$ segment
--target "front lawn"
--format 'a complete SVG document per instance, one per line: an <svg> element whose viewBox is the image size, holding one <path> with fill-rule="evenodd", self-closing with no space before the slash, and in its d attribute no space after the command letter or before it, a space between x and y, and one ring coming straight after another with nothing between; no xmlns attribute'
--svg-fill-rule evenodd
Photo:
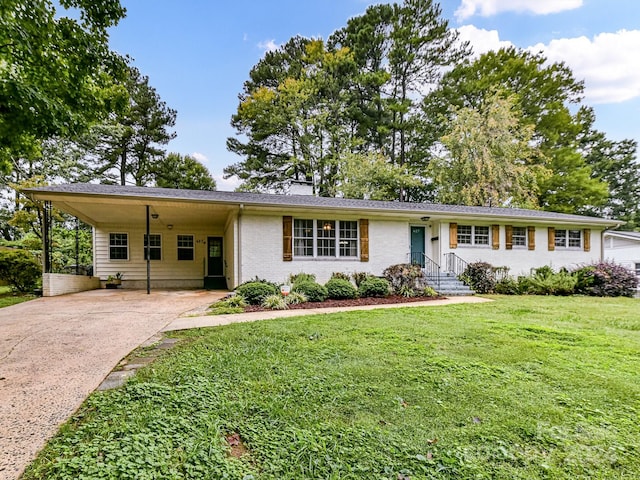
<svg viewBox="0 0 640 480"><path fill-rule="evenodd" d="M176 333L185 341L118 390L93 394L27 471L25 478L248 479L561 479L640 479L640 301L636 299L606 299L571 297L497 297L493 303L369 311L292 318Z"/></svg>
<svg viewBox="0 0 640 480"><path fill-rule="evenodd" d="M9 286L0 286L0 308L9 306L27 301L36 298L34 294L18 293L14 293Z"/></svg>

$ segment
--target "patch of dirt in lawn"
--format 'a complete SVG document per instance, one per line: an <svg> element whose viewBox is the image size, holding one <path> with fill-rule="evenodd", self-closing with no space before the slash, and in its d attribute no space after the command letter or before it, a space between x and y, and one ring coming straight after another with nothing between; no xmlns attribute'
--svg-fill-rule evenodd
<svg viewBox="0 0 640 480"><path fill-rule="evenodd" d="M300 304L288 305L290 310L340 307L361 306L372 305L395 304L422 302L441 299L445 297L406 297L399 295L393 295L385 297L368 297L353 299L349 299L339 300L331 299L321 302L308 302ZM245 306L245 312L269 311L270 309L262 307L258 305Z"/></svg>

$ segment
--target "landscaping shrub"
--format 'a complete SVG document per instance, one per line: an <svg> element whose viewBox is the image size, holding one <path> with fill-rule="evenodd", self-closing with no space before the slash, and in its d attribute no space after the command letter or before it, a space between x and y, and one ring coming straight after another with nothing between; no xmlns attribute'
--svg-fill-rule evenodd
<svg viewBox="0 0 640 480"><path fill-rule="evenodd" d="M340 272L333 272L331 276L331 279L340 279L344 280L349 281L351 280L351 276L348 274Z"/></svg>
<svg viewBox="0 0 640 480"><path fill-rule="evenodd" d="M237 294L232 296L225 298L219 301L214 305L218 306L223 305L230 307L241 307L243 308L247 306L247 303L245 299L242 295Z"/></svg>
<svg viewBox="0 0 640 480"><path fill-rule="evenodd" d="M637 286L637 279L632 271L620 265L610 262L601 262L590 265L584 266L573 272L576 282L576 292L593 296L605 296L612 297L621 296L632 297L635 295Z"/></svg>
<svg viewBox="0 0 640 480"><path fill-rule="evenodd" d="M304 293L300 292L290 292L286 297L286 301L288 304L295 305L305 303L309 300L308 299L307 297Z"/></svg>
<svg viewBox="0 0 640 480"><path fill-rule="evenodd" d="M534 270L533 275L520 279L520 287L522 292L537 295L573 295L577 281L575 277L570 274L565 270L555 273L550 266L545 266Z"/></svg>
<svg viewBox="0 0 640 480"><path fill-rule="evenodd" d="M294 286L292 287L292 291L302 293L307 297L308 301L313 302L321 302L327 299L328 294L327 290L324 286L312 281L306 281L294 283Z"/></svg>
<svg viewBox="0 0 640 480"><path fill-rule="evenodd" d="M360 297L379 297L388 296L390 292L391 286L389 282L383 278L371 277L361 282L361 283L358 289L358 293Z"/></svg>
<svg viewBox="0 0 640 480"><path fill-rule="evenodd" d="M325 285L329 298L334 299L354 299L357 295L357 290L353 284L348 280L341 278L331 278Z"/></svg>
<svg viewBox="0 0 640 480"><path fill-rule="evenodd" d="M0 279L5 280L12 289L22 292L27 292L31 291L36 287L41 276L42 270L40 265L36 259L29 253L23 250L2 250L0 253Z"/></svg>
<svg viewBox="0 0 640 480"><path fill-rule="evenodd" d="M520 294L519 282L510 277L505 277L497 282L493 291L498 294L509 295L516 295Z"/></svg>
<svg viewBox="0 0 640 480"><path fill-rule="evenodd" d="M373 277L370 273L366 272L355 272L352 274L352 278L357 287L359 288L362 282L367 279Z"/></svg>
<svg viewBox="0 0 640 480"><path fill-rule="evenodd" d="M424 273L420 265L416 264L398 264L390 266L383 271L383 275L390 283L395 293L402 294L407 292L407 289L416 290L422 290L426 285Z"/></svg>
<svg viewBox="0 0 640 480"><path fill-rule="evenodd" d="M493 266L485 262L475 262L473 263L469 263L465 271L460 276L461 280L477 293L491 293L495 290L496 283Z"/></svg>
<svg viewBox="0 0 640 480"><path fill-rule="evenodd" d="M262 301L261 306L265 308L269 308L273 310L284 310L288 309L287 301L284 297L279 294L272 294L274 295L269 295L265 297Z"/></svg>
<svg viewBox="0 0 640 480"><path fill-rule="evenodd" d="M279 293L279 289L271 283L261 282L249 282L241 285L236 288L236 293L244 298L246 302L252 305L260 305L265 297Z"/></svg>
<svg viewBox="0 0 640 480"><path fill-rule="evenodd" d="M298 283L309 282L316 282L316 277L314 274L310 274L304 273L300 272L302 273L294 274L290 274L289 277L289 284L290 282L292 286Z"/></svg>
<svg viewBox="0 0 640 480"><path fill-rule="evenodd" d="M431 298L439 296L438 292L433 288L429 286L426 286L421 293L423 297L431 297Z"/></svg>

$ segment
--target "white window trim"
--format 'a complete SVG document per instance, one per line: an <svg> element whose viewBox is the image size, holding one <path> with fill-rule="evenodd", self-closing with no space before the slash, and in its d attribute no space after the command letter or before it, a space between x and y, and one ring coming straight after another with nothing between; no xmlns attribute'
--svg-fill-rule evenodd
<svg viewBox="0 0 640 480"><path fill-rule="evenodd" d="M194 234L176 234L176 261L181 262L195 261L196 256L195 255L195 248L196 242ZM192 259L188 260L189 259L179 259L179 253L178 253L180 249L191 249L193 253L192 255ZM192 246L188 247L180 246L179 243L179 237L192 237Z"/></svg>
<svg viewBox="0 0 640 480"><path fill-rule="evenodd" d="M164 259L163 252L163 238L161 233L155 233L151 232L149 236L158 236L160 239L160 246L151 246L150 250L154 250L155 249L160 251L160 258L158 259L151 259L151 261L161 261ZM145 243L146 232L143 235L143 258L146 263L146 253L147 249Z"/></svg>
<svg viewBox="0 0 640 480"><path fill-rule="evenodd" d="M528 247L528 234L527 227L525 226L513 226L512 229L512 249L527 249ZM516 228L523 229L524 233L523 237L524 239L524 243L520 245L515 244L514 240L515 236L516 238L515 231Z"/></svg>
<svg viewBox="0 0 640 480"><path fill-rule="evenodd" d="M486 225L464 225L457 225L458 233L461 226L462 227L471 227L471 243L466 243L460 242L459 235L457 232L456 239L458 248L491 248L491 227ZM476 243L476 227L487 228L487 235L488 243Z"/></svg>
<svg viewBox="0 0 640 480"><path fill-rule="evenodd" d="M108 256L110 262L125 262L129 261L130 257L130 249L129 232L108 232ZM127 243L126 248L127 255L126 259L115 259L111 258L111 248L113 247L118 248L122 248L122 245L111 245L111 235L125 235L127 239Z"/></svg>
<svg viewBox="0 0 640 480"><path fill-rule="evenodd" d="M561 229L555 228L555 237L554 241L555 249L572 250L582 250L584 245L584 238L582 229L559 228ZM569 246L569 232L571 231L578 232L580 237L580 246ZM565 238L564 245L557 245L558 233L560 231L565 231Z"/></svg>
<svg viewBox="0 0 640 480"><path fill-rule="evenodd" d="M293 224L292 247L293 258L299 260L359 260L360 256L360 226L358 220L338 220L330 218L319 218L315 219L307 218L293 218ZM298 220L302 221L309 220L313 222L313 239L312 247L313 255L296 255L295 250L295 240L301 238L310 238L308 237L295 237L295 222ZM336 234L334 238L334 246L335 256L318 255L318 237L317 233L318 225L322 221L331 221L335 222L335 226ZM356 238L346 238L346 240L356 241L356 254L352 256L340 256L340 240L341 242L340 231L342 222L354 222L356 226Z"/></svg>

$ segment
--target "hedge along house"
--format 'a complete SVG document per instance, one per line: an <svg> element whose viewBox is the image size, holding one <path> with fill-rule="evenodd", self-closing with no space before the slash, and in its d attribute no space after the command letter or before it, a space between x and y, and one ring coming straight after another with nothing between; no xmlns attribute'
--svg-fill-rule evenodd
<svg viewBox="0 0 640 480"><path fill-rule="evenodd" d="M620 221L523 209L408 203L316 197L308 195L282 195L213 191L200 191L84 184L70 184L29 189L27 193L35 200L43 201L93 226L94 274L104 283L108 276L122 272L124 288L232 288L255 277L283 283L291 273L313 273L321 283L329 279L332 272L367 272L379 276L388 265L408 262L421 264L432 277L444 272L459 273L465 262L482 261L509 268L512 275L527 274L531 268L549 265L554 268L569 267L603 259L603 232L620 225ZM63 287L51 291L62 292Z"/></svg>

